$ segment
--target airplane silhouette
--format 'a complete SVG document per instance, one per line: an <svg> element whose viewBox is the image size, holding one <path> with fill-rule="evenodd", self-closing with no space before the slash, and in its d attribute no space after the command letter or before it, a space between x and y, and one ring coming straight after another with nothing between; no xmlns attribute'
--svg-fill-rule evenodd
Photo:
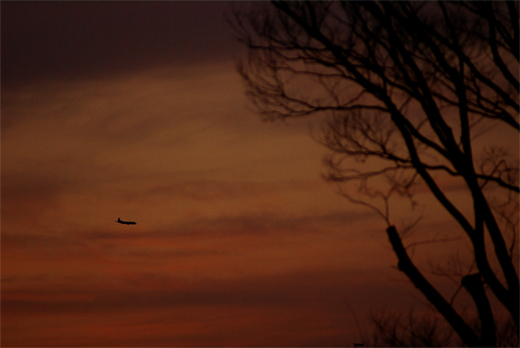
<svg viewBox="0 0 520 348"><path fill-rule="evenodd" d="M122 224L131 225L135 225L136 223L137 222L130 221L126 221L120 220L120 219L119 217L117 221L114 221Z"/></svg>

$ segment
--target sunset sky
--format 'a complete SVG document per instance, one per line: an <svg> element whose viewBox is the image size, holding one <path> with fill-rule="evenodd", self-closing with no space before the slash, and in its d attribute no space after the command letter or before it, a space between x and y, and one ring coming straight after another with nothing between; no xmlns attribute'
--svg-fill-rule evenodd
<svg viewBox="0 0 520 348"><path fill-rule="evenodd" d="M317 124L316 120L304 119L286 123L265 123L251 110L233 60L245 54L224 17L231 3L220 2L2 2L2 46L1 281L2 346L348 346L363 340L356 320L364 331L369 311L425 308L424 299L395 267L396 260L386 236L384 222L368 209L353 205L339 195L335 186L321 178L325 170L321 161L328 151L310 137ZM410 218L423 215L422 232L455 231L459 229L425 191L418 191L419 206ZM454 199L464 200L466 193L447 181L445 186ZM134 227L115 223L117 218L138 222ZM393 216L402 224L398 202Z"/></svg>

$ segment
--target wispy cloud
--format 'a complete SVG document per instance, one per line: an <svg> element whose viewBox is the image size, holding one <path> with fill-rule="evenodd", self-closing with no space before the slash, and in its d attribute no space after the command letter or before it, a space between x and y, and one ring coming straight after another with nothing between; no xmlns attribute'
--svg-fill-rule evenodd
<svg viewBox="0 0 520 348"><path fill-rule="evenodd" d="M74 293L69 291L5 293L3 309L6 313L30 314L56 318L65 329L78 332L77 322L63 323L69 316L81 314L85 319L90 318L88 326L92 334L85 344L91 344L105 335L103 327L108 324L113 330L118 325L129 339L135 339L132 331L135 326L148 326L150 330L140 335L143 340L163 330L165 324L173 328L161 343L171 346L180 344L199 345L212 341L218 345L228 343L230 331L234 332L234 342L251 342L264 345L272 345L277 342L292 345L304 345L311 340L318 342L323 330L330 331L329 343L337 345L352 323L348 318L346 307L340 304L355 294L351 292L354 287L370 288L371 293L382 295L389 290L388 285L380 281L368 283L363 279L360 284L355 281L360 276L345 270L327 271L314 271L301 270L283 274L255 274L238 279L211 278L194 280L182 279L170 276L136 272L127 276L128 287L99 290L90 288ZM186 325L199 332L198 337L192 336L188 344L187 336L192 330L184 330ZM36 339L43 334L37 331L30 338ZM286 335L294 331L299 335ZM110 325L104 318L110 318ZM51 340L45 342L52 343L57 341ZM174 330L178 326L183 330ZM149 316L152 312L155 319Z"/></svg>
<svg viewBox="0 0 520 348"><path fill-rule="evenodd" d="M357 334L348 303L363 317L370 308L406 306L414 300L414 290L392 266L397 262L385 235L385 224L370 211L353 206L320 178L323 148L310 139L306 117L288 124L264 123L246 107L242 82L234 68L230 52L234 45L220 14L226 3L144 2L47 3L7 2L2 9L2 52L2 153L2 341L7 346L350 346ZM446 217L438 206L426 210L421 239L449 229ZM416 218L402 201L392 201L393 220ZM451 198L464 200L459 184L438 178ZM427 265L429 253L419 246L414 258ZM136 226L123 226L114 222L118 218L137 221ZM420 238L411 232L405 241L412 243ZM426 197L427 191L418 186L417 196Z"/></svg>

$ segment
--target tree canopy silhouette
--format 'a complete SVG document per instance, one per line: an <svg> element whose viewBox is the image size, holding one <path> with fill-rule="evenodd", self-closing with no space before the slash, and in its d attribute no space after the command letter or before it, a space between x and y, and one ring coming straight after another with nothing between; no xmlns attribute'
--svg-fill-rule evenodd
<svg viewBox="0 0 520 348"><path fill-rule="evenodd" d="M468 346L496 346L496 329L489 297L491 292L510 314L518 331L519 319L519 284L516 255L518 240L518 160L497 144L477 145L478 137L490 130L519 133L519 2L429 2L389 1L337 2L272 1L236 9L231 20L238 37L248 48L248 59L237 61L237 69L246 83L247 95L267 121L314 115L327 115L327 120L319 139L333 153L326 160L329 180L341 183L357 183L366 199L358 199L344 191L345 198L375 209L386 221L388 238L398 259L398 267L442 315ZM458 281L474 301L481 325L481 332L476 332L415 265L402 241L403 232L399 233L389 217L389 199L393 194L412 198L412 186L418 183L425 185L463 231L472 247L472 256L478 271L460 275ZM442 175L459 179L470 193L472 210L469 214L446 194L439 181ZM374 178L386 178L386 189L375 189L367 183ZM350 157L361 163L376 159L372 164L353 168L346 163ZM366 200L380 197L386 208L381 210Z"/></svg>

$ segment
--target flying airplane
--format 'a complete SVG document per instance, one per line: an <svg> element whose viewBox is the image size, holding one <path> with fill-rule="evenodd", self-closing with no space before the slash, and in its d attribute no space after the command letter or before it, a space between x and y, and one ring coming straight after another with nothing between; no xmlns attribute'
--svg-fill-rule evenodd
<svg viewBox="0 0 520 348"><path fill-rule="evenodd" d="M131 225L135 225L136 223L137 222L130 221L126 221L120 220L120 219L119 217L117 221L114 221L122 224Z"/></svg>

